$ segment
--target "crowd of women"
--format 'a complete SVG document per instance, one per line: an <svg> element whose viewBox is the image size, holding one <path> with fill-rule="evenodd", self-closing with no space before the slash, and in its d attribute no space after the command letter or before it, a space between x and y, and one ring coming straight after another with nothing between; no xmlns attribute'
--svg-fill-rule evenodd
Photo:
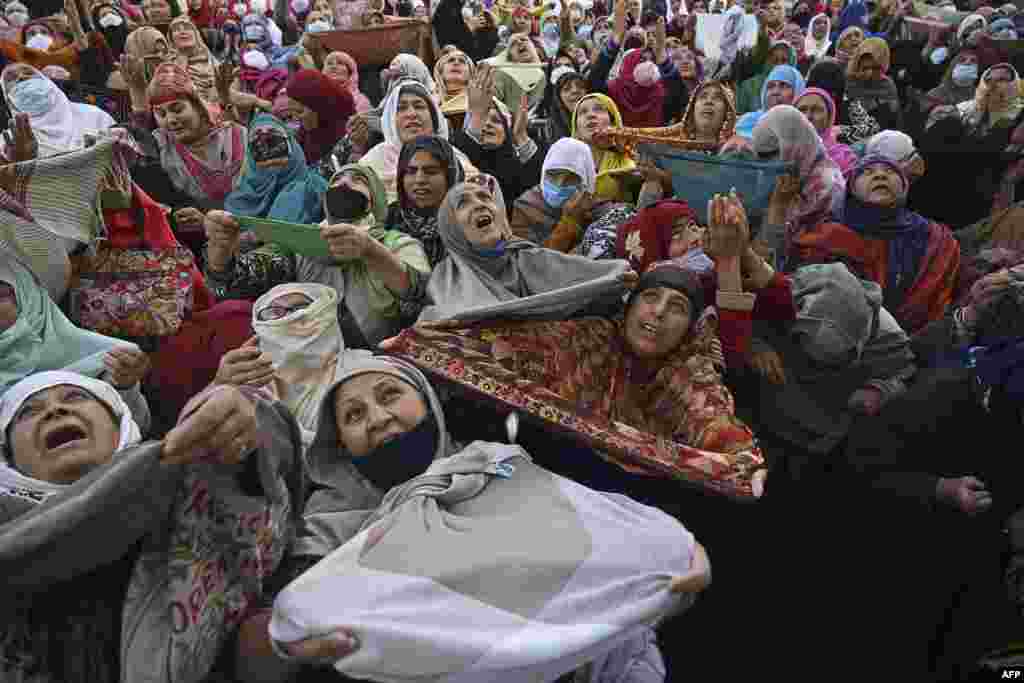
<svg viewBox="0 0 1024 683"><path fill-rule="evenodd" d="M766 1L518 0L0 0L0 86L7 123L0 150L0 680L13 682L421 680L548 680L617 683L769 675L972 680L1024 665L1024 507L1014 446L1024 426L1024 196L1024 84L1019 77L1024 11L979 0ZM417 34L420 49L378 64L328 46L373 31Z"/></svg>

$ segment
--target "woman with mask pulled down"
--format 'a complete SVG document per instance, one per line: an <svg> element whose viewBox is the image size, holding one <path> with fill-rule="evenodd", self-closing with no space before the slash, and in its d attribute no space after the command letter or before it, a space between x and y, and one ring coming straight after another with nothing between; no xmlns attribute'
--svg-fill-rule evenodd
<svg viewBox="0 0 1024 683"><path fill-rule="evenodd" d="M0 637L0 671L5 679L57 683L158 679L200 683L214 670L223 647L281 559L292 534L300 498L300 445L295 423L284 407L247 388L215 386L193 398L163 441L146 441L125 403L109 384L70 372L44 372L28 376L5 393L0 401L0 564L4 576L3 627ZM196 601L196 581L202 581L205 600Z"/></svg>
<svg viewBox="0 0 1024 683"><path fill-rule="evenodd" d="M331 566L351 549L363 546L364 531L384 519L375 545L380 551L402 542L407 557L441 563L424 574L410 566L377 566L399 581L420 581L430 593L441 575L474 576L473 585L493 585L487 576L507 576L512 562L528 562L530 575L562 575L570 565L592 595L603 591L608 571L618 580L643 569L634 561L621 569L601 568L622 537L642 546L662 544L658 557L677 556L680 542L687 558L678 569L671 560L661 586L651 588L655 599L674 611L689 604L710 578L707 553L671 517L621 496L598 494L542 469L520 447L478 440L463 449L453 441L438 394L418 369L399 359L365 354L349 359L323 399L315 441L306 458L316 490L306 506L303 525L291 556L278 574L283 591L248 618L239 631L236 676L243 681L282 681L335 669L349 675L376 679L418 675L429 660L439 676L480 668L481 676L502 678L519 674L551 681L591 660L586 679L594 682L661 683L666 673L654 636L643 618L629 620L637 627L620 633L622 640L588 639L592 654L549 634L542 618L524 625L522 615L514 619L519 638L559 643L537 658L533 646L518 648L513 664L489 664L468 635L440 639L409 632L417 620L425 624L420 634L435 634L450 628L452 612L477 604L463 619L490 643L503 640L502 611L520 613L528 604L555 609L576 590L569 586L536 592L513 580L502 598L464 585L453 588L457 603L443 607L447 618L430 608L440 604L428 597L394 601L372 589L357 593L332 584L355 576L341 565ZM452 539L447 552L437 554L439 526L422 519L410 538L398 539L399 510L424 507L460 526L466 521L493 539L501 536L504 552L484 551L491 559L485 562L468 538ZM339 596L331 607L342 621L311 612L301 593L324 605L327 594ZM612 610L635 610L640 600L606 599L585 601ZM532 529L529 535L484 528L507 515L517 530ZM411 636L419 643L414 658L398 654ZM544 533L525 518L538 514L547 520ZM567 604L569 622L591 620ZM625 519L637 520L636 532L623 535ZM602 514L589 502L592 495L608 506ZM448 493L421 487L429 480L438 482ZM576 511L566 520L551 504ZM580 531L591 538L580 546Z"/></svg>
<svg viewBox="0 0 1024 683"><path fill-rule="evenodd" d="M241 253L239 227L231 213L213 211L206 216L206 228L211 244L207 269L211 284L231 298L257 298L278 284L290 282L310 282L328 285L337 292L339 303L339 324L349 346L367 348L402 329L403 305L421 298L430 269L423 247L410 236L384 227L388 209L382 184L371 169L356 164L344 168L333 177L322 199L329 219L321 224L320 234L330 253L330 257L309 257L292 253L276 244Z"/></svg>

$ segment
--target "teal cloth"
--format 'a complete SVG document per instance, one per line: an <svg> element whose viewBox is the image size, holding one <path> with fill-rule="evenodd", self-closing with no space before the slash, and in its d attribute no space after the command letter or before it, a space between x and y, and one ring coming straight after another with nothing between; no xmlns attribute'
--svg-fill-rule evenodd
<svg viewBox="0 0 1024 683"><path fill-rule="evenodd" d="M252 140L253 132L258 128L274 127L284 133L289 139L289 161L286 167L266 169L257 168L250 152L248 148L239 185L225 199L225 210L237 216L272 219L291 223L316 224L324 219L322 198L327 188L327 182L317 171L307 165L302 147L283 123L270 114L262 113L255 117L250 126L248 140Z"/></svg>
<svg viewBox="0 0 1024 683"><path fill-rule="evenodd" d="M0 333L0 396L12 385L27 376L37 372L62 369L98 378L104 369L102 358L107 352L116 347L137 348L135 344L78 328L69 320L28 270L7 256L0 255L0 282L8 283L14 288L18 306L18 316L14 325Z"/></svg>
<svg viewBox="0 0 1024 683"><path fill-rule="evenodd" d="M656 165L671 172L675 197L686 201L697 213L701 224L707 225L707 202L717 193L727 193L734 187L742 199L752 225L760 221L767 209L769 199L775 187L778 176L792 171L791 165L785 162L768 162L727 159L694 152L685 152L673 147L657 144L640 144L639 151L654 158Z"/></svg>

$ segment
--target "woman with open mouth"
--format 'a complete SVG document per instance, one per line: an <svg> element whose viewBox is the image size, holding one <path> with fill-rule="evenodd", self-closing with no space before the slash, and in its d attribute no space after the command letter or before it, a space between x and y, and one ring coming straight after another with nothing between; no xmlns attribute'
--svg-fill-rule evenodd
<svg viewBox="0 0 1024 683"><path fill-rule="evenodd" d="M446 257L433 271L426 288L426 307L420 317L420 322L457 318L463 320L505 316L522 317L549 315L568 317L586 310L603 310L610 305L614 306L625 290L637 280L626 262L617 260L596 261L588 258L561 253L512 236L500 187L492 177L481 176L481 183L466 182L450 189L440 210L438 220L439 233L447 251Z"/></svg>
<svg viewBox="0 0 1024 683"><path fill-rule="evenodd" d="M483 62L495 67L497 71L495 79L495 96L511 110L518 108L523 94L527 96L530 108L538 106L542 101L545 90L545 73L538 49L529 36L520 33L512 36L506 49L494 57Z"/></svg>
<svg viewBox="0 0 1024 683"><path fill-rule="evenodd" d="M253 603L283 556L294 525L293 509L300 504L301 452L293 420L257 391L220 386L198 394L163 441L146 441L128 406L109 384L70 372L40 372L21 381L4 394L0 404L0 569L4 577L4 627L0 647L5 679L76 682L160 679L201 682L212 672L242 613ZM195 602L197 577L203 577L203 600Z"/></svg>
<svg viewBox="0 0 1024 683"><path fill-rule="evenodd" d="M453 46L448 46L443 50L434 67L434 79L439 91L442 111L449 120L449 124L455 131L461 129L468 105L468 89L476 68L475 63L461 50Z"/></svg>

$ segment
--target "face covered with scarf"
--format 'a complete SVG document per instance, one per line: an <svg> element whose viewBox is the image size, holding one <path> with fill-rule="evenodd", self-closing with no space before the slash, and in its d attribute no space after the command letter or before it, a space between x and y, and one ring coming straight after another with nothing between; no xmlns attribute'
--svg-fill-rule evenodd
<svg viewBox="0 0 1024 683"><path fill-rule="evenodd" d="M11 387L0 402L0 440L3 444L6 463L0 466L0 478L9 484L21 477L45 491L73 483L95 468L110 462L116 452L141 441L141 435L128 407L114 388L104 382L70 372L54 371L34 374Z"/></svg>
<svg viewBox="0 0 1024 683"><path fill-rule="evenodd" d="M325 213L329 221L351 224L368 227L384 225L387 214L386 193L382 184L374 171L368 167L351 164L344 167L331 178L325 197Z"/></svg>
<svg viewBox="0 0 1024 683"><path fill-rule="evenodd" d="M339 448L334 448L335 458L340 449L343 462L326 462L316 444L311 452L311 475L314 481L335 479L341 469L351 466L379 491L384 492L423 473L434 459L448 454L448 440L440 405L423 375L411 366L399 360L385 357L366 357L348 363L336 386L324 403L321 421L333 422ZM317 443L326 435L326 429L321 428Z"/></svg>
<svg viewBox="0 0 1024 683"><path fill-rule="evenodd" d="M595 189L596 175L592 154L587 144L572 138L561 138L552 146L545 158L542 173L542 190L545 203L554 208L559 209L571 198L581 193L593 193Z"/></svg>
<svg viewBox="0 0 1024 683"><path fill-rule="evenodd" d="M651 270L642 276L629 300L623 327L623 335L627 348L634 354L642 359L655 360L663 359L677 349L683 342L693 323L703 310L703 294L697 277L687 270L673 266L666 265Z"/></svg>

